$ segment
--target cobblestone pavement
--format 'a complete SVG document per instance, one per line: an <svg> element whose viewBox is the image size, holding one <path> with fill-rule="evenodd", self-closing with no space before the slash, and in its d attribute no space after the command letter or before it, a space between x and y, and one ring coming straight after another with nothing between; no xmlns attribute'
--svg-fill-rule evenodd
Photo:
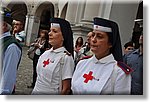
<svg viewBox="0 0 150 102"><path fill-rule="evenodd" d="M28 47L23 47L22 56L22 57L18 70L17 74L17 78L16 89L15 94L26 95L30 95L32 91L32 90L31 88L27 88L27 86L31 85L32 81L32 69L33 71L32 64L32 60L29 59L27 55L27 53Z"/></svg>

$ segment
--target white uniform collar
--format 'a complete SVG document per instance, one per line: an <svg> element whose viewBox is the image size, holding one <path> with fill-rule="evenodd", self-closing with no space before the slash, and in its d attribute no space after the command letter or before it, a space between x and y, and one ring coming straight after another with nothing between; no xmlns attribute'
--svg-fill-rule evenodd
<svg viewBox="0 0 150 102"><path fill-rule="evenodd" d="M67 50L63 47L58 48L54 50L53 51L53 47L49 50L52 52L53 52L57 53L66 51Z"/></svg>
<svg viewBox="0 0 150 102"><path fill-rule="evenodd" d="M99 60L95 57L95 54L92 58L92 61L96 64L100 63L105 64L105 63L114 62L115 61L113 55L111 54Z"/></svg>

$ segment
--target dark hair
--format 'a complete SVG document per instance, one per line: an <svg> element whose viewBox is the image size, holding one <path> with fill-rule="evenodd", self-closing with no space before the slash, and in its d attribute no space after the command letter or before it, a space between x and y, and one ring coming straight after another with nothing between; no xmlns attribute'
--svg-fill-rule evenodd
<svg viewBox="0 0 150 102"><path fill-rule="evenodd" d="M49 40L48 31L49 30L40 29L40 33L43 32L45 35L45 39L48 40ZM38 35L40 36L40 34Z"/></svg>
<svg viewBox="0 0 150 102"><path fill-rule="evenodd" d="M113 38L112 40L113 36L111 32L107 32L108 38L109 43L113 44Z"/></svg>
<svg viewBox="0 0 150 102"><path fill-rule="evenodd" d="M83 38L82 37L78 37L76 41L75 47L77 47L78 44L80 47L83 45ZM81 42L78 42L79 39L81 39Z"/></svg>
<svg viewBox="0 0 150 102"><path fill-rule="evenodd" d="M124 48L125 46L125 49L130 46L134 47L133 46L133 42L132 41L128 41L130 42L125 43Z"/></svg>

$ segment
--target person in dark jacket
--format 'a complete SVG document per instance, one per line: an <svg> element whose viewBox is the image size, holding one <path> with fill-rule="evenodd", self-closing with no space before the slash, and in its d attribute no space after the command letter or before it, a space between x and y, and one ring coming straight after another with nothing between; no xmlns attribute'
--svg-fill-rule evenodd
<svg viewBox="0 0 150 102"><path fill-rule="evenodd" d="M35 51L33 59L33 82L31 86L28 86L28 88L34 88L37 76L36 68L39 57L47 50L50 49L51 46L50 45L48 41L48 31L43 29L40 29L39 37L36 39L35 39L34 43L30 44L35 47L36 50Z"/></svg>
<svg viewBox="0 0 150 102"><path fill-rule="evenodd" d="M130 53L129 52L126 56L125 54L124 62L132 68L133 68L134 71L133 72L131 75L132 76L131 89L131 94L134 95L142 95L143 93L143 35L141 35L139 39L139 43L140 47L139 48L135 50Z"/></svg>

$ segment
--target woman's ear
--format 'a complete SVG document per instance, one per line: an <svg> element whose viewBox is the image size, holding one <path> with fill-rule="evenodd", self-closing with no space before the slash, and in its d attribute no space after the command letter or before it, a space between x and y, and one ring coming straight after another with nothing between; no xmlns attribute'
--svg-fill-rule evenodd
<svg viewBox="0 0 150 102"><path fill-rule="evenodd" d="M64 39L62 35L62 40L64 43Z"/></svg>
<svg viewBox="0 0 150 102"><path fill-rule="evenodd" d="M112 44L110 42L109 44L109 48L112 48Z"/></svg>

